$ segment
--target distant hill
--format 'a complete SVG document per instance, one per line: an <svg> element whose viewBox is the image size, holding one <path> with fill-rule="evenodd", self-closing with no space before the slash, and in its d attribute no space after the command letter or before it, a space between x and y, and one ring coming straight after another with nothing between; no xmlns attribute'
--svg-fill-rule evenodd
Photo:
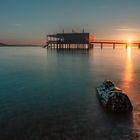
<svg viewBox="0 0 140 140"><path fill-rule="evenodd" d="M13 47L15 46L20 47L26 47L30 46L34 47L38 47L40 45L28 44L10 44L0 43L0 47L12 46L10 47L14 46Z"/></svg>
<svg viewBox="0 0 140 140"><path fill-rule="evenodd" d="M0 46L6 46L8 44L0 43Z"/></svg>

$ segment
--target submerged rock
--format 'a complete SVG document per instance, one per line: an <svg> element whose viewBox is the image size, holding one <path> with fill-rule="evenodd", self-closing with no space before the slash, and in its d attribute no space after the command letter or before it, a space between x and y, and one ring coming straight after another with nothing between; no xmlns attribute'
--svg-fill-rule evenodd
<svg viewBox="0 0 140 140"><path fill-rule="evenodd" d="M104 107L108 110L112 112L128 112L133 110L133 108L129 98L128 97L123 91L115 86L114 83L108 80L104 81L98 88L97 86L97 94L99 98L100 101Z"/></svg>

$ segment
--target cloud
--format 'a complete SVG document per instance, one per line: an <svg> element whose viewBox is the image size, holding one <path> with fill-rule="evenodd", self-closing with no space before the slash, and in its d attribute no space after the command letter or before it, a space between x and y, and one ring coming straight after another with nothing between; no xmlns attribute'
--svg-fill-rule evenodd
<svg viewBox="0 0 140 140"><path fill-rule="evenodd" d="M12 26L17 27L21 27L22 25L23 24L16 23L14 24L12 24Z"/></svg>
<svg viewBox="0 0 140 140"><path fill-rule="evenodd" d="M129 31L129 29L127 28L118 28L115 30L122 31Z"/></svg>
<svg viewBox="0 0 140 140"><path fill-rule="evenodd" d="M121 32L135 32L140 33L140 28L134 28L122 27L118 27L114 29Z"/></svg>

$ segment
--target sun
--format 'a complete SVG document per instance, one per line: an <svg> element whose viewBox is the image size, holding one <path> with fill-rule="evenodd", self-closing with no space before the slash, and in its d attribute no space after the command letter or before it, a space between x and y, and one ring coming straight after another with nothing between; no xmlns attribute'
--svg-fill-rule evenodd
<svg viewBox="0 0 140 140"><path fill-rule="evenodd" d="M130 44L132 42L131 38L130 40L129 38L127 42Z"/></svg>

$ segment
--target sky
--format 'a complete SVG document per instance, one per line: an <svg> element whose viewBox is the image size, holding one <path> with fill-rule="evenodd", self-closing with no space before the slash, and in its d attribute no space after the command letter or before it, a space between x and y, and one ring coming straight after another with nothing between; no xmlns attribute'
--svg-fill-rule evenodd
<svg viewBox="0 0 140 140"><path fill-rule="evenodd" d="M45 36L48 34L54 34L58 32L62 32L63 30L66 32L71 32L73 28L74 32L82 32L83 28L87 32L89 32L93 34L96 40L125 40L129 39L136 40L140 40L140 0L0 0L0 42L8 43L13 44L18 43L35 44L39 44L39 45L43 44L45 40Z"/></svg>

